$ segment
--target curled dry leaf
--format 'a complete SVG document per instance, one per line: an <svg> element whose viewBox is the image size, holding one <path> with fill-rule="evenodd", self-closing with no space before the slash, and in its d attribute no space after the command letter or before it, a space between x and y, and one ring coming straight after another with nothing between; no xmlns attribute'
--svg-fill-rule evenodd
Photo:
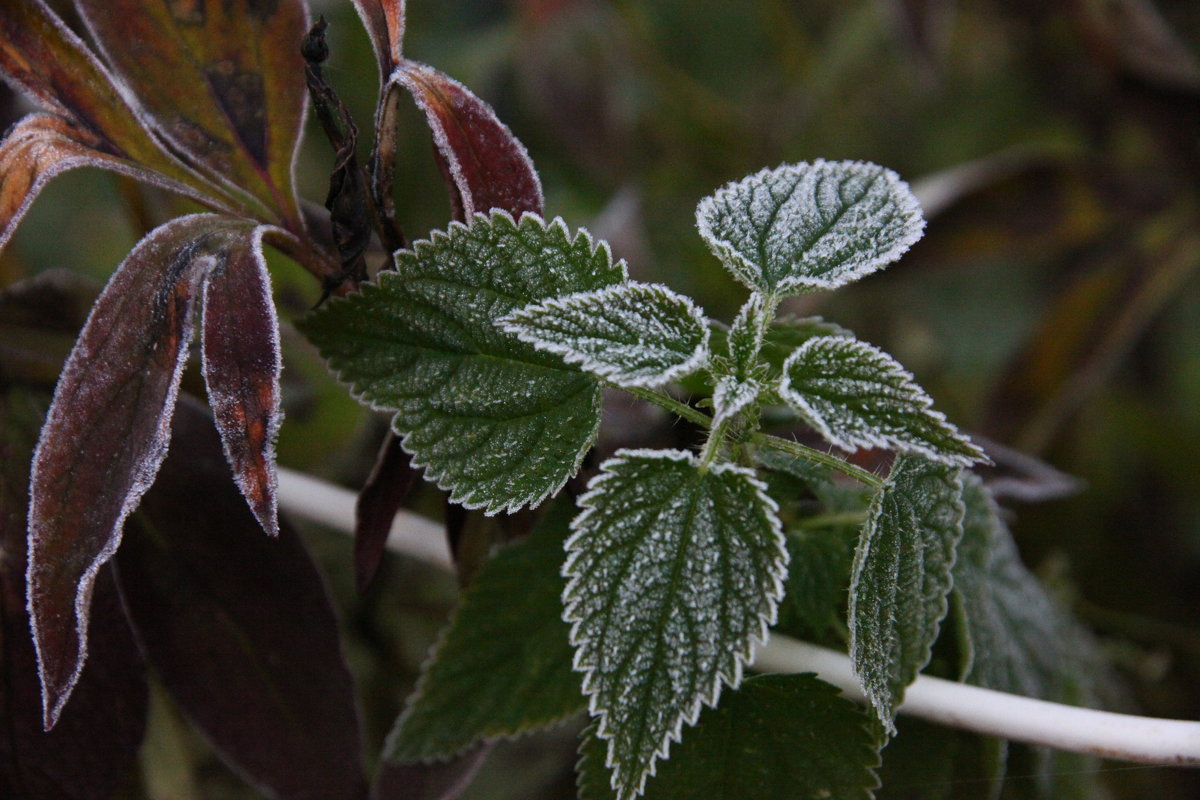
<svg viewBox="0 0 1200 800"><path fill-rule="evenodd" d="M166 454L170 419L192 331L192 319L202 282L216 271L215 296L227 294L247 249L258 259L254 223L216 215L193 215L172 221L149 234L122 263L99 298L65 366L35 456L31 479L29 602L43 688L45 723L52 727L78 679L87 651L87 621L92 588L98 570L117 548L124 520L151 484ZM227 412L221 430L232 454L259 449L258 455L233 461L253 506L262 513L274 507L269 434L277 423L273 417L277 356L231 361L219 327L208 352L206 373L217 376L214 405ZM261 329L269 322L255 312L252 294L231 302ZM246 477L259 463L268 465L266 474ZM256 504L255 490L266 490Z"/></svg>

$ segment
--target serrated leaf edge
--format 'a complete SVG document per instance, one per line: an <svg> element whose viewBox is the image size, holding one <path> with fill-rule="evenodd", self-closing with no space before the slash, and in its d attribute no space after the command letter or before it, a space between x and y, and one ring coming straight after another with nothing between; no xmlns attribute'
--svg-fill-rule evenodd
<svg viewBox="0 0 1200 800"><path fill-rule="evenodd" d="M957 429L941 411L933 408L934 400L916 381L915 376L883 350L861 340L834 335L824 335L811 338L802 343L783 363L778 389L779 395L825 438L835 445L850 452L863 448L877 447L920 455L940 463L961 467L990 462L979 447ZM950 436L973 452L973 456L945 452L914 441L871 431L851 436L840 436L834 432L824 417L809 404L804 393L792 388L789 372L792 366L806 356L809 351L828 342L839 343L860 348L885 362L885 368L893 369L905 386L906 400L912 403L916 411L944 430Z"/></svg>
<svg viewBox="0 0 1200 800"><path fill-rule="evenodd" d="M621 386L655 388L688 375L702 368L708 362L711 331L702 310L689 298L673 291L663 284L626 281L599 289L565 295L536 302L497 319L494 324L502 330L539 350L560 356L568 363L576 365L583 371ZM593 362L585 355L567 346L545 340L533 333L522 323L522 319L531 314L575 310L578 305L593 300L604 300L610 296L636 292L660 294L665 301L682 305L686 313L702 333L701 341L686 360L665 370L659 374L636 378L623 374L619 368Z"/></svg>
<svg viewBox="0 0 1200 800"><path fill-rule="evenodd" d="M832 161L817 159L811 162L797 162L762 169L752 175L726 183L711 195L702 199L696 209L696 226L700 236L736 278L751 290L768 292L779 295L805 291L832 290L860 279L896 261L923 236L926 224L919 203L908 184L895 171L870 162L858 160ZM918 224L896 240L888 250L853 269L841 273L833 280L801 276L787 276L771 287L760 286L755 279L761 276L761 267L750 262L732 246L713 232L707 218L719 203L726 203L740 192L765 186L770 178L779 173L821 168L827 165L881 169L881 176L894 191L892 195L898 203L900 213L916 215Z"/></svg>
<svg viewBox="0 0 1200 800"><path fill-rule="evenodd" d="M683 726L694 726L704 706L716 707L723 685L736 689L757 648L765 645L769 637L769 627L776 622L779 603L784 595L788 561L786 543L778 514L779 506L767 493L767 487L751 469L727 462L719 462L708 467L714 473L734 472L746 475L769 514L773 537L784 555L773 566L777 569L770 575L771 587L766 596L769 606L766 612L758 617L759 630L748 638L744 646L733 653L734 663L732 676L719 669L708 692L700 694L677 718L672 729L665 734L652 754L648 767L631 793L623 793L617 783L617 773L613 771L611 785L621 799L643 795L646 780L656 775L657 761L668 759L671 743L681 741ZM591 640L580 632L585 620L574 613L578 603L570 598L578 576L570 571L576 559L575 542L583 533L582 524L596 509L591 503L606 482L616 477L610 468L631 458L657 458L700 465L693 452L643 448L622 450L601 464L601 471L589 484L587 492L578 498L578 504L583 511L571 522L572 533L563 545L568 554L561 573L569 580L563 594L564 604L563 620L571 624L570 642L576 649L573 665L574 670L584 673L583 688L588 697L588 715L597 720L596 735L608 741L604 766L611 769L616 765L615 746L609 735L608 711L597 707L598 695L590 690L595 671L584 663L581 657L584 645Z"/></svg>

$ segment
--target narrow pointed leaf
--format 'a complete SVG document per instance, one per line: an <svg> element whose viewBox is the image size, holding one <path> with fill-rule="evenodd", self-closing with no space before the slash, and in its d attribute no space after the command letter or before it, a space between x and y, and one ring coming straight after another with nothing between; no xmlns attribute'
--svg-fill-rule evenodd
<svg viewBox="0 0 1200 800"><path fill-rule="evenodd" d="M212 422L197 403L183 399L172 430L176 444L136 515L115 561L123 597L148 660L181 708L229 764L275 798L363 798L367 789L360 765L359 723L352 680L341 653L336 616L319 574L295 532L281 524L278 538L264 537L231 480Z"/></svg>
<svg viewBox="0 0 1200 800"><path fill-rule="evenodd" d="M232 3L146 3L141 0L76 0L75 4L110 63L135 92L164 136L204 171L252 193L270 209L293 221L300 219L292 186L292 163L307 99L299 43L307 29L307 13L301 0L266 0Z"/></svg>
<svg viewBox="0 0 1200 800"><path fill-rule="evenodd" d="M849 603L850 653L855 670L879 719L894 733L892 722L905 688L929 661L933 644L947 609L956 547L962 535L963 508L961 470L916 456L898 456L887 480L872 501L852 566Z"/></svg>
<svg viewBox="0 0 1200 800"><path fill-rule="evenodd" d="M81 674L74 701L64 712L54 730L44 731L36 655L30 633L25 594L27 480L32 453L49 395L12 387L0 391L0 553L0 713L0 798L72 798L78 800L109 800L126 778L136 756L145 726L147 706L146 674L108 569L98 574L93 602L92 630L95 642L88 668Z"/></svg>
<svg viewBox="0 0 1200 800"><path fill-rule="evenodd" d="M381 81L393 72L391 71L402 62L402 52L405 27L405 0L352 0L367 32L377 59Z"/></svg>
<svg viewBox="0 0 1200 800"><path fill-rule="evenodd" d="M891 170L864 162L829 162L821 160L767 169L724 187L698 204L696 221L702 238L737 279L753 290L778 296L836 288L883 268L900 257L923 234L924 224L918 203L906 184Z"/></svg>
<svg viewBox="0 0 1200 800"><path fill-rule="evenodd" d="M183 217L154 230L126 258L100 296L64 368L35 457L31 480L29 595L48 725L53 724L77 679L87 651L88 604L97 571L116 549L124 520L151 483L166 453L170 418L192 331L192 318L201 279L216 262L222 246L246 230L246 223L211 214Z"/></svg>
<svg viewBox="0 0 1200 800"><path fill-rule="evenodd" d="M0 250L5 245L23 216L46 184L58 174L78 167L89 166L108 169L160 187L196 196L194 190L155 172L148 171L125 159L102 151L103 142L88 131L76 126L64 118L37 112L27 116L10 129L0 145Z"/></svg>
<svg viewBox="0 0 1200 800"><path fill-rule="evenodd" d="M395 516L418 481L419 473L411 464L411 456L404 451L396 434L389 430L385 436L373 468L357 498L355 510L355 543L354 548L355 584L360 594L371 583L382 561Z"/></svg>
<svg viewBox="0 0 1200 800"><path fill-rule="evenodd" d="M186 170L155 143L114 79L73 32L39 0L13 0L0 4L0 72L33 97L46 109L74 121L91 134L98 147L112 155L123 156L174 177L186 176Z"/></svg>
<svg viewBox="0 0 1200 800"><path fill-rule="evenodd" d="M840 696L837 689L809 674L755 676L748 679L735 691L725 694L719 707L703 711L695 728L686 732L681 744L646 785L646 800L794 800L798 798L835 798L839 800L869 800L878 782L873 769L879 764L878 746L868 726L869 720L854 703ZM612 800L616 796L610 787L603 740L597 737L595 722L583 734L578 770L579 800Z"/></svg>
<svg viewBox="0 0 1200 800"><path fill-rule="evenodd" d="M622 451L602 465L602 471L579 502L584 511L573 523L574 533L567 543L565 618L572 622L571 639L576 648L575 668L582 671L591 714L599 717L597 735L608 742L605 763L613 767L612 785L621 800L635 797L674 741L679 741L683 725L694 723L703 705L715 705L723 683L736 687L755 643L765 640L767 626L774 621L788 563L774 503L751 471L731 464L717 464L704 471L693 455L685 451Z"/></svg>
<svg viewBox="0 0 1200 800"><path fill-rule="evenodd" d="M498 326L539 350L561 356L567 363L579 366L582 370L621 386L658 386L689 374L702 367L708 356L709 330L702 312L691 300L661 285L625 282L597 290L548 299L528 306L500 319Z"/></svg>
<svg viewBox="0 0 1200 800"><path fill-rule="evenodd" d="M574 508L569 502L558 501L526 540L506 547L484 565L469 586L388 741L383 757L390 762L406 762L456 755L480 740L515 736L563 719L586 707L579 675L572 670L573 651L568 640L568 626L562 619L561 595L565 584L561 576L564 543Z"/></svg>
<svg viewBox="0 0 1200 800"><path fill-rule="evenodd" d="M982 451L946 420L944 415L932 408L933 400L900 364L878 348L859 340L840 337L820 336L808 340L784 362L779 394L831 443L851 451L861 448L886 447L959 466L988 461Z"/></svg>
<svg viewBox="0 0 1200 800"><path fill-rule="evenodd" d="M447 182L458 207L457 218L468 220L477 213L486 213L493 209L503 209L518 219L522 212L542 213L543 199L540 181L524 146L499 119L491 107L458 82L429 66L405 60L392 73L389 82L400 85L410 92L426 118L447 175Z"/></svg>
<svg viewBox="0 0 1200 800"><path fill-rule="evenodd" d="M595 379L497 329L494 321L532 301L605 286L625 279L623 262L613 264L606 246L596 246L585 233L571 237L560 219L548 225L529 213L519 222L499 211L490 217L476 217L470 227L454 223L450 230L397 255L397 270L381 273L378 285L365 285L359 294L334 300L298 323L353 392L376 407L396 411L392 424L416 465L450 492L452 501L493 513L538 503L557 490L576 472L598 431L601 391Z"/></svg>
<svg viewBox="0 0 1200 800"><path fill-rule="evenodd" d="M764 295L754 291L739 311L729 331L727 341L729 357L734 370L734 376L743 380L754 376L758 363L758 357L770 319L771 307Z"/></svg>
<svg viewBox="0 0 1200 800"><path fill-rule="evenodd" d="M273 535L277 533L276 483L274 445L280 422L280 385L281 361L276 314L261 244L263 228L259 227L230 243L203 284L203 365L209 400L234 478L263 529Z"/></svg>

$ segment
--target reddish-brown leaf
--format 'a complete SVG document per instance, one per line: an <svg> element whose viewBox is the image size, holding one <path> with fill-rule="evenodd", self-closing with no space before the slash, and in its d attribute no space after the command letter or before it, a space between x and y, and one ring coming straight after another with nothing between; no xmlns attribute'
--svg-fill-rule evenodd
<svg viewBox="0 0 1200 800"><path fill-rule="evenodd" d="M459 83L431 67L411 61L403 61L392 74L390 81L402 86L410 92L425 115L436 145L453 199L457 202L456 216L463 219L498 208L508 211L518 218L523 211L542 213L543 199L540 181L524 146L498 118L492 108Z"/></svg>
<svg viewBox="0 0 1200 800"><path fill-rule="evenodd" d="M280 421L280 383L281 363L277 320L261 245L262 227L231 243L205 281L202 334L204 375L210 403L233 476L263 529L273 536L278 533L274 444Z"/></svg>
<svg viewBox="0 0 1200 800"><path fill-rule="evenodd" d="M182 397L172 432L174 445L153 488L146 495L115 560L123 597L146 657L183 710L229 764L272 797L341 800L353 800L367 794L360 764L359 722L352 681L342 655L335 615L317 570L294 531L282 523L278 538L264 538L231 481L211 421L196 402Z"/></svg>
<svg viewBox="0 0 1200 800"><path fill-rule="evenodd" d="M420 472L411 466L411 456L403 450L396 435L389 429L382 444L373 469L357 498L356 509L354 557L356 586L359 592L363 592L376 574L382 558L395 516L417 482Z"/></svg>
<svg viewBox="0 0 1200 800"><path fill-rule="evenodd" d="M251 193L282 219L296 224L300 217L292 181L292 162L300 133L306 95L299 44L308 27L305 7L301 0L254 0L250 2L145 2L141 0L76 0L75 4L110 63L134 91L164 135L208 174Z"/></svg>
<svg viewBox="0 0 1200 800"><path fill-rule="evenodd" d="M381 765L371 792L371 800L454 800L466 790L480 767L492 749L494 743L482 743L446 761L432 763L398 764L384 761Z"/></svg>
<svg viewBox="0 0 1200 800"><path fill-rule="evenodd" d="M126 777L135 757L145 726L147 702L146 674L108 570L98 575L93 605L92 631L95 644L88 668L83 672L72 704L53 731L43 732L41 694L37 678L37 664L25 602L25 527L28 468L41 419L49 400L48 393L11 387L0 393L0 554L0 703L0 798L70 798L76 800L109 798Z"/></svg>
<svg viewBox="0 0 1200 800"><path fill-rule="evenodd" d="M354 0L355 7L367 31L377 58L381 80L392 73L393 69L402 62L402 51L405 26L405 0Z"/></svg>
<svg viewBox="0 0 1200 800"><path fill-rule="evenodd" d="M122 156L184 182L195 180L182 165L163 151L152 138L138 113L128 102L114 79L85 46L40 0L8 0L0 3L0 71L49 110L74 121L93 135L89 144L113 155ZM154 77L167 85L163 73Z"/></svg>
<svg viewBox="0 0 1200 800"><path fill-rule="evenodd" d="M53 725L78 679L86 654L88 610L96 574L116 549L124 520L150 485L167 451L169 422L192 330L193 309L200 280L215 264L222 247L246 233L251 223L217 215L195 215L177 219L151 232L125 259L101 294L62 372L35 457L31 480L28 587L47 727Z"/></svg>
<svg viewBox="0 0 1200 800"><path fill-rule="evenodd" d="M81 166L90 166L109 169L164 188L192 195L198 199L205 198L190 187L143 168L126 159L103 151L104 144L92 133L73 124L65 118L43 113L35 113L27 116L14 126L0 144L0 250L4 246L28 209L47 182L62 172Z"/></svg>

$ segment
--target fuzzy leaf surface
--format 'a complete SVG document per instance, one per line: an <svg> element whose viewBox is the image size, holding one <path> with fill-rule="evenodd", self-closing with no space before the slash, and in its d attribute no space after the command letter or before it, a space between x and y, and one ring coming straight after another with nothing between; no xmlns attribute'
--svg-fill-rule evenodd
<svg viewBox="0 0 1200 800"><path fill-rule="evenodd" d="M302 0L230 3L147 3L142 0L75 0L75 5L107 59L139 97L158 130L197 167L219 181L227 181L251 194L284 219L300 219L292 184L292 164L307 98L299 44L307 28L307 13Z"/></svg>
<svg viewBox="0 0 1200 800"><path fill-rule="evenodd" d="M750 470L729 464L716 464L704 472L691 452L637 449L621 452L606 462L579 503L584 510L572 525L574 533L567 543L565 618L572 623L571 640L576 647L575 668L582 671L591 713L599 718L597 735L607 741L605 763L613 767L613 787L621 800L636 796L686 724L694 723L703 705L715 705L723 684L737 687L754 643L765 639L767 626L774 621L788 561L774 505Z"/></svg>
<svg viewBox="0 0 1200 800"><path fill-rule="evenodd" d="M859 340L842 337L818 336L808 340L784 362L780 395L831 443L850 451L860 448L887 447L960 467L987 460L982 451L946 420L944 415L932 408L933 400L900 364L878 348Z"/></svg>
<svg viewBox="0 0 1200 800"><path fill-rule="evenodd" d="M906 686L928 662L942 619L946 616L956 546L961 538L964 507L961 498L962 483L960 469L916 456L898 456L887 480L872 500L852 565L849 603L850 653L854 668L879 719L893 732L892 721Z"/></svg>
<svg viewBox="0 0 1200 800"><path fill-rule="evenodd" d="M594 291L553 298L528 306L501 319L498 324L507 332L543 351L561 356L567 363L579 366L582 370L622 386L659 386L696 371L707 359L709 331L702 312L691 300L661 285L625 282Z"/></svg>
<svg viewBox="0 0 1200 800"><path fill-rule="evenodd" d="M923 234L924 224L919 205L906 184L892 171L870 163L816 161L767 169L722 188L699 204L696 214L699 232L708 245L737 279L751 289L768 295L782 296L834 288L859 279L895 261Z"/></svg>
<svg viewBox="0 0 1200 800"><path fill-rule="evenodd" d="M542 214L543 198L541 183L525 148L489 105L460 83L434 68L414 61L403 60L392 73L389 82L408 90L426 117L454 205L456 219L469 220L476 214L502 209L519 218L523 212Z"/></svg>
<svg viewBox="0 0 1200 800"><path fill-rule="evenodd" d="M254 224L215 215L192 215L154 229L125 259L101 294L63 370L33 462L29 527L29 596L48 724L55 720L77 679L87 652L88 605L96 572L118 547L123 522L153 480L166 453L170 419L191 336L201 281L253 230Z"/></svg>
<svg viewBox="0 0 1200 800"><path fill-rule="evenodd" d="M405 27L405 0L353 0L354 5L367 32L377 59L381 79L387 77L402 60L402 49Z"/></svg>
<svg viewBox="0 0 1200 800"><path fill-rule="evenodd" d="M793 800L797 798L836 798L840 800L868 800L878 783L873 769L879 762L878 748L868 727L868 718L854 703L840 696L837 689L809 674L753 676L735 691L725 694L719 707L704 710L695 728L688 731L670 759L661 765L656 777L649 780L645 793L646 800ZM593 723L583 734L578 780L580 800L613 800L603 743Z"/></svg>
<svg viewBox="0 0 1200 800"><path fill-rule="evenodd" d="M579 675L572 670L573 651L568 640L569 628L562 619L563 549L574 507L568 502L558 501L526 540L505 547L488 561L471 582L424 671L416 689L389 738L383 758L394 763L455 756L479 740L512 737L562 719L585 708Z"/></svg>
<svg viewBox="0 0 1200 800"><path fill-rule="evenodd" d="M586 234L570 235L561 220L548 224L528 213L517 223L507 213L497 212L490 217L475 217L470 227L454 222L448 231L397 255L397 269L382 274L377 285L365 285L360 293L330 302L298 324L353 393L376 407L396 411L392 424L419 467L450 492L452 501L493 513L536 503L558 490L577 469L599 430L600 390L597 380L499 330L494 321L537 300L605 286L625 279L623 262L613 264L606 246L596 246Z"/></svg>
<svg viewBox="0 0 1200 800"><path fill-rule="evenodd" d="M365 796L358 714L352 679L341 652L338 621L319 572L297 534L283 523L276 538L266 538L231 480L212 420L196 402L184 397L173 422L174 445L153 488L146 495L114 560L125 604L147 659L174 699L226 762L273 798L352 800Z"/></svg>

